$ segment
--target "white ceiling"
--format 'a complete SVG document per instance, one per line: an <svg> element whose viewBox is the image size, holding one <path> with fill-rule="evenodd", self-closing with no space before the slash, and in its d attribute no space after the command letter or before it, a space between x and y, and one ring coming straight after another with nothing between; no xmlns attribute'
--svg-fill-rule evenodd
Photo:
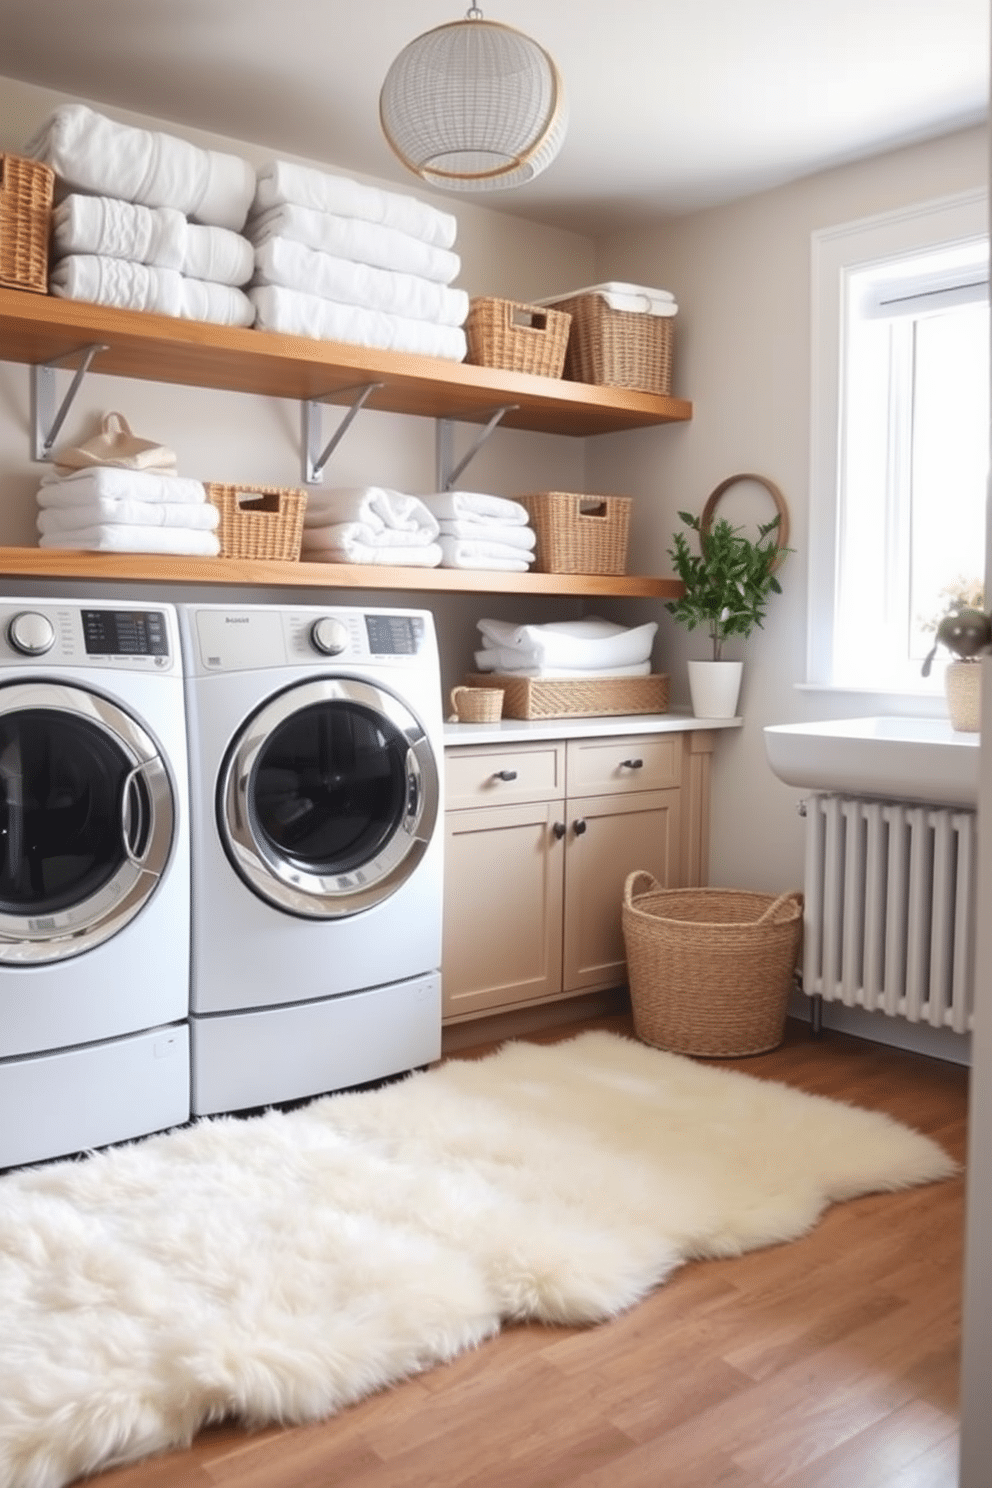
<svg viewBox="0 0 992 1488"><path fill-rule="evenodd" d="M554 56L564 77L571 120L563 151L543 175L525 188L461 199L593 235L732 199L818 170L983 121L989 110L990 0L485 0L484 16L525 30ZM378 127L378 92L391 60L416 34L465 15L465 0L115 0L0 0L0 74L102 104L205 130L413 189L419 184L393 157Z"/></svg>

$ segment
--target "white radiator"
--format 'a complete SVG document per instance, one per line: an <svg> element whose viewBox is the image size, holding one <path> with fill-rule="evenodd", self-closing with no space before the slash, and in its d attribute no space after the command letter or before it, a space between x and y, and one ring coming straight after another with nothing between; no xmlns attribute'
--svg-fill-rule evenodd
<svg viewBox="0 0 992 1488"><path fill-rule="evenodd" d="M971 1030L977 834L974 811L818 794L804 802L807 820L803 970L803 990L809 995L961 1032Z"/></svg>

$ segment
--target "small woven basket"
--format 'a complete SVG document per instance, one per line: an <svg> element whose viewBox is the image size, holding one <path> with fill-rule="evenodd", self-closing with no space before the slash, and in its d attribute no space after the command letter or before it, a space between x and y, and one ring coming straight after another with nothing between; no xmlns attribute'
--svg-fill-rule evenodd
<svg viewBox="0 0 992 1488"><path fill-rule="evenodd" d="M496 298L472 298L465 326L468 351L466 361L470 364L560 378L564 367L571 316L557 310Z"/></svg>
<svg viewBox="0 0 992 1488"><path fill-rule="evenodd" d="M306 492L289 488L208 483L205 487L208 499L220 510L219 533L222 558L298 560L301 551Z"/></svg>
<svg viewBox="0 0 992 1488"><path fill-rule="evenodd" d="M781 1044L801 939L804 898L798 890L777 896L738 890L699 888L663 890L650 873L635 871L625 880L622 921L635 1032L644 1042L674 1053L715 1057L737 1057L765 1052Z"/></svg>
<svg viewBox="0 0 992 1488"><path fill-rule="evenodd" d="M653 315L646 312L613 310L601 295L592 293L556 301L554 307L571 315L571 325L564 371L565 379L592 384L617 386L669 396L672 388L674 317Z"/></svg>
<svg viewBox="0 0 992 1488"><path fill-rule="evenodd" d="M43 294L47 293L48 256L54 185L54 171L45 164L7 153L0 153L0 286L26 290Z"/></svg>
<svg viewBox="0 0 992 1488"><path fill-rule="evenodd" d="M588 680L532 678L496 673L471 673L465 679L469 687L497 687L503 690L502 717L510 719L552 719L577 717L623 716L666 713L669 707L669 678L667 674L654 674L638 677L596 677Z"/></svg>
<svg viewBox="0 0 992 1488"><path fill-rule="evenodd" d="M591 495L563 492L542 492L523 495L516 498L527 510L536 538L534 570L547 573L622 574L626 572L627 547L632 499L628 497Z"/></svg>

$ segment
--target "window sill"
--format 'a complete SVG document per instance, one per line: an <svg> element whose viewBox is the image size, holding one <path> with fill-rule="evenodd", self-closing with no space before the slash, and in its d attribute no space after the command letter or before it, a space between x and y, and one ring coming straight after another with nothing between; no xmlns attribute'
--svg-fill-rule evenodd
<svg viewBox="0 0 992 1488"><path fill-rule="evenodd" d="M862 688L823 682L794 683L796 691L827 694L833 699L852 698L851 706L861 712L880 713L896 716L932 718L949 716L944 691L908 691Z"/></svg>

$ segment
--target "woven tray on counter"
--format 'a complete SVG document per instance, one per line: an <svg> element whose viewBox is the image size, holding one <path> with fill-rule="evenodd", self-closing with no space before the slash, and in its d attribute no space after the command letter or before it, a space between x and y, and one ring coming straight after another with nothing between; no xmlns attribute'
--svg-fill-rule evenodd
<svg viewBox="0 0 992 1488"><path fill-rule="evenodd" d="M669 705L669 678L667 674L652 674L641 677L602 677L586 679L529 678L497 673L471 673L464 679L467 686L501 688L504 693L502 717L516 719L546 719L667 713Z"/></svg>

